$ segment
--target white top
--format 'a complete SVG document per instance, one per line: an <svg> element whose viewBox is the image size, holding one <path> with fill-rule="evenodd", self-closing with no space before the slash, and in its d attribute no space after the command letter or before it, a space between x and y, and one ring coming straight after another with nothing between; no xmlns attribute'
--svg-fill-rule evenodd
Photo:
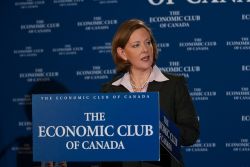
<svg viewBox="0 0 250 167"><path fill-rule="evenodd" d="M164 75L163 75L159 68L155 65L153 68L153 69L151 73L147 82L149 83L150 82L154 81L158 82L162 82L168 80L170 80ZM124 77L122 77L116 81L112 83L112 85L117 86L122 85L128 90L130 91L128 92L134 92L134 91L130 83L130 76L129 72L126 73L122 76ZM140 91L142 92L146 92L147 90L148 84Z"/></svg>

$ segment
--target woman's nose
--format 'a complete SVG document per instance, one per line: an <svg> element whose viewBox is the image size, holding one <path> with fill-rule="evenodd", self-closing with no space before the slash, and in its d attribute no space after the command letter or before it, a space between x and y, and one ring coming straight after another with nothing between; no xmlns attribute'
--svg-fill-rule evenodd
<svg viewBox="0 0 250 167"><path fill-rule="evenodd" d="M142 46L142 50L143 52L147 52L148 51L148 47L147 44L143 44Z"/></svg>

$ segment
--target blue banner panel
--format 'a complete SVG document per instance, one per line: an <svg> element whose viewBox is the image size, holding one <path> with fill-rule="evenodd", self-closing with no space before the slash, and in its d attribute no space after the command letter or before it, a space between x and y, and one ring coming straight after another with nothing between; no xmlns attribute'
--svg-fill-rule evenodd
<svg viewBox="0 0 250 167"><path fill-rule="evenodd" d="M168 118L166 114L163 113L165 112L160 112L160 136L161 144L175 159L179 162L181 162L180 147L180 132L179 130L174 123L169 119Z"/></svg>
<svg viewBox="0 0 250 167"><path fill-rule="evenodd" d="M151 161L158 161L160 152L159 129L159 108L158 93L104 93L96 94L42 94L32 95L33 132L33 157L34 161L142 161L146 160Z"/></svg>

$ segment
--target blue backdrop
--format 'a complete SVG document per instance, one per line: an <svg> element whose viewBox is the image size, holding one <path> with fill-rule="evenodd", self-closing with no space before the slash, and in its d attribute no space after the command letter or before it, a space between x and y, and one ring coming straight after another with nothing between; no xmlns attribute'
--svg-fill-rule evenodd
<svg viewBox="0 0 250 167"><path fill-rule="evenodd" d="M187 167L208 167L212 166L249 167L250 147L250 102L250 0L185 0L181 1L173 0L48 0L6 0L1 3L0 11L1 83L2 93L1 97L0 138L0 166L37 166L36 162L31 165L32 152L31 139L31 93L61 93L66 92L79 93L98 92L102 83L110 80L115 73L113 61L110 53L112 37L119 24L127 19L134 18L143 19L152 29L158 44L159 52L158 66L164 71L186 76L189 86L189 91L193 98L199 118L201 127L201 134L197 143L190 147L183 147L184 160Z"/></svg>

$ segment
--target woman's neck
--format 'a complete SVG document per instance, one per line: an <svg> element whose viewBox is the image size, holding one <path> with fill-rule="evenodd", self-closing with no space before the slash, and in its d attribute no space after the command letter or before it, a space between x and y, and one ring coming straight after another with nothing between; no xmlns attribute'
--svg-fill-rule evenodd
<svg viewBox="0 0 250 167"><path fill-rule="evenodd" d="M144 70L145 71L139 70L131 69L129 73L130 75L130 81L131 85L135 91L140 91L140 89L142 89L147 85L149 77L152 71L152 68L148 68L150 69Z"/></svg>

